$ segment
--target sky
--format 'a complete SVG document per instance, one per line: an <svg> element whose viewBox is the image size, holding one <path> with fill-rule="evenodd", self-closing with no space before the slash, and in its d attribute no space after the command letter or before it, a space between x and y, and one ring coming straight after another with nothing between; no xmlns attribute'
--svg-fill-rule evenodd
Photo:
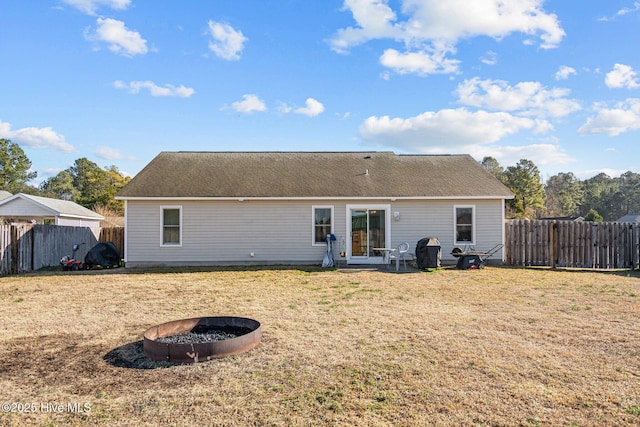
<svg viewBox="0 0 640 427"><path fill-rule="evenodd" d="M504 167L515 166L521 158L533 161L544 180L561 172L571 172L582 181L603 172L614 178L627 171L640 172L640 1L622 0L253 0L0 0L0 136L21 146L38 175L33 186L71 166L76 159L85 157L103 167L114 165L126 175L134 176L161 151L392 151L399 154L469 154L479 161L491 155Z"/></svg>

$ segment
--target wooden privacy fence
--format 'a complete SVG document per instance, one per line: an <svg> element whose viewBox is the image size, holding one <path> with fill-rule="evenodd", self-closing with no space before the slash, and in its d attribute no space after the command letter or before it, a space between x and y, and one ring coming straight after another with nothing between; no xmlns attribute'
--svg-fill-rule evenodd
<svg viewBox="0 0 640 427"><path fill-rule="evenodd" d="M506 222L505 255L505 263L511 265L589 268L640 268L640 224L632 223L604 222L599 223L584 221L580 222L566 221L530 220L511 220Z"/></svg>
<svg viewBox="0 0 640 427"><path fill-rule="evenodd" d="M32 271L47 267L59 266L61 257L65 255L71 255L73 244L79 244L80 248L76 254L76 258L83 260L86 254L96 243L109 241L114 242L122 257L124 253L124 228L119 227L109 228L97 228L62 226L35 224L35 225L26 224L24 225L0 225L0 275L14 274Z"/></svg>

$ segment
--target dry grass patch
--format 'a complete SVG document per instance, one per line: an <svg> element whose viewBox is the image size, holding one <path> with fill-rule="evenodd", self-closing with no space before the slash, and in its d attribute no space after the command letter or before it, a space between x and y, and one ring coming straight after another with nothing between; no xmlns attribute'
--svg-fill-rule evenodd
<svg viewBox="0 0 640 427"><path fill-rule="evenodd" d="M346 426L429 425L579 425L640 425L640 277L637 272L595 272L494 268L474 271L444 270L406 274L356 270L322 271L291 269L271 269L200 271L125 271L46 273L0 279L0 392L2 402L31 405L32 413L0 412L1 425L214 425L239 426L342 425ZM263 342L252 351L230 358L191 365L172 365L148 361L142 354L141 333L150 326L181 318L217 315L247 316L262 322ZM57 405L65 406L61 413L49 411Z"/></svg>

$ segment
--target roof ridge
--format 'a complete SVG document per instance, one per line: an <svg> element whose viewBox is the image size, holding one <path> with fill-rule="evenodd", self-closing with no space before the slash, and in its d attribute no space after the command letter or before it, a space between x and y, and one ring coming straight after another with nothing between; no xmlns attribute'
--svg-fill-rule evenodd
<svg viewBox="0 0 640 427"><path fill-rule="evenodd" d="M263 151L213 151L181 150L179 151L163 151L162 154L205 154L209 153L214 154L256 154L263 153L286 154L293 154L297 153L304 154L315 154L319 153L328 154L356 154L367 153L390 154L399 155L392 151L377 151L373 150L353 151L304 151L300 150L290 151L283 150Z"/></svg>

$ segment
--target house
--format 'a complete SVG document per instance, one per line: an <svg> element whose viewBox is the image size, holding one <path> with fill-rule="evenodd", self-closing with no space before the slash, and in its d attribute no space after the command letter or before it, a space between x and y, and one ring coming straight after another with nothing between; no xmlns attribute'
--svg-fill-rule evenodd
<svg viewBox="0 0 640 427"><path fill-rule="evenodd" d="M580 216L562 216L560 217L548 217L538 218L539 220L558 221L580 222L584 221L584 217Z"/></svg>
<svg viewBox="0 0 640 427"><path fill-rule="evenodd" d="M640 222L640 214L638 213L634 213L632 214L628 214L618 219L616 222L636 222L636 223Z"/></svg>
<svg viewBox="0 0 640 427"><path fill-rule="evenodd" d="M19 193L0 200L0 217L6 221L17 222L44 223L66 226L99 227L101 221L104 217L88 209L73 202Z"/></svg>
<svg viewBox="0 0 640 427"><path fill-rule="evenodd" d="M504 201L513 197L512 193L469 155L397 155L391 152L162 152L116 194L116 200L125 200L125 259L128 266L151 266L261 264L320 264L327 249L326 236L329 232L337 237L333 245L336 254L344 252L344 261L350 264L381 263L383 253L373 248L390 248L407 241L413 250L418 240L428 236L436 236L442 245L443 261L456 262L449 254L453 247L471 245L477 250L485 250L504 242ZM503 259L499 252L493 259Z"/></svg>

